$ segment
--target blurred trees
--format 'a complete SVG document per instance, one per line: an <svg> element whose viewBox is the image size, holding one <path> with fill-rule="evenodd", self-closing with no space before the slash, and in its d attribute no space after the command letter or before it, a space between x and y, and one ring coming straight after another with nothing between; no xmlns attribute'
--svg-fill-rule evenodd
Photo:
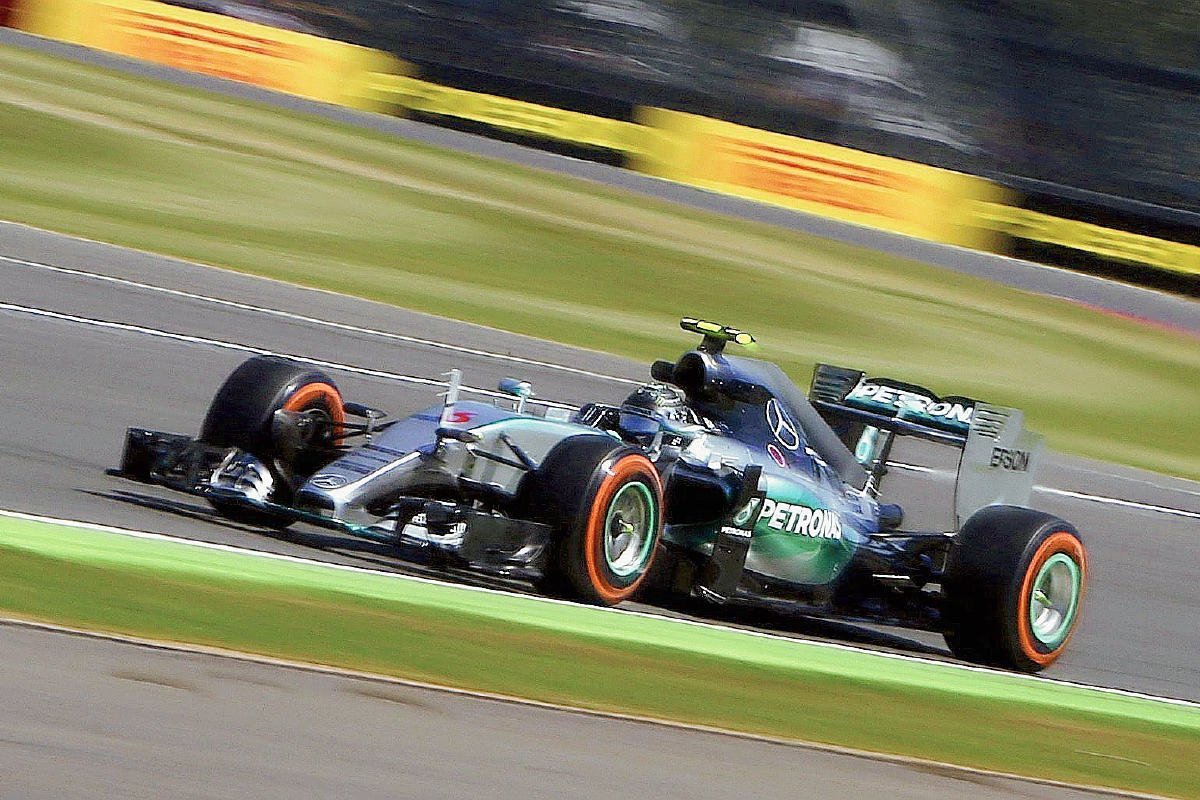
<svg viewBox="0 0 1200 800"><path fill-rule="evenodd" d="M686 39L702 47L719 47L753 52L779 34L779 28L792 18L850 28L863 17L891 17L901 22L908 8L953 5L1019 24L1027 36L1041 36L1067 44L1072 40L1084 40L1104 56L1174 69L1200 71L1200 3L1195 0L887 0L878 3L867 0L644 0L644 5L660 7L683 25ZM493 24L507 19L517 28L529 27L563 3L555 0L302 0L257 0L258 4L304 19L333 32L354 33L357 39L411 39L408 28L424 17L489 19Z"/></svg>
<svg viewBox="0 0 1200 800"><path fill-rule="evenodd" d="M1048 37L1086 39L1106 56L1171 69L1200 71L1200 4L1193 0L959 0L959 4L991 15L1028 23L1029 33L1041 28Z"/></svg>

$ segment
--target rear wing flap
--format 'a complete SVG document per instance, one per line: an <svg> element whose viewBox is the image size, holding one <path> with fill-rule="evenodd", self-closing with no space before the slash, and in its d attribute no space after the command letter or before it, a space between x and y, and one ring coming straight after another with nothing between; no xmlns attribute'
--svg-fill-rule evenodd
<svg viewBox="0 0 1200 800"><path fill-rule="evenodd" d="M1043 437L1024 428L1024 412L959 396L939 397L923 387L886 378L870 378L861 370L819 364L815 369L809 394L811 402L871 475L868 490L877 492L895 436L910 436L961 449L953 499L957 529L978 509L995 504L1029 506L1034 477L1044 446Z"/></svg>

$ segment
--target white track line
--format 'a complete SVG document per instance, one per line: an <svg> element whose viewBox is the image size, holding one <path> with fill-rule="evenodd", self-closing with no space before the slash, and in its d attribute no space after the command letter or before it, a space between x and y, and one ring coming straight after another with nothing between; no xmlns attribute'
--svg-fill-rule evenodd
<svg viewBox="0 0 1200 800"><path fill-rule="evenodd" d="M620 384L639 385L643 382L591 370L567 366L557 363L473 348L424 338L348 324L272 308L185 291L108 275L51 264L0 255L0 261L46 271L139 289L189 300L238 309L281 319L365 335L445 350L502 361L549 369L601 380L609 380ZM1070 492L1044 487L1037 487L1038 491L1107 504L1124 506L1145 511L1176 512L1183 517L1200 518L1196 513L1160 506L1078 492ZM914 464L894 463L895 467L921 473L933 473L937 471ZM1182 489L1170 489L1183 494L1200 494ZM1121 479L1156 486L1149 482L1132 479ZM1082 468L1072 467L1081 471L1098 471ZM297 356L288 356L299 361ZM1110 477L1109 473L1099 473ZM368 374L376 373L364 371Z"/></svg>
<svg viewBox="0 0 1200 800"><path fill-rule="evenodd" d="M158 293L170 296L254 313L326 328L451 351L489 359L532 366L608 381L630 385L641 385L640 381L559 364L489 351L318 318L286 311L179 290L88 271L20 259L0 255L0 260L17 265Z"/></svg>
<svg viewBox="0 0 1200 800"><path fill-rule="evenodd" d="M672 617L640 611L592 606L585 606L593 612L626 615L783 642L799 643L803 645L964 671L1004 676L1018 680L1049 683L1111 695L1200 710L1200 702L1122 689L1092 685L907 654L801 637L789 637L753 629L733 627L697 620ZM133 538L170 542L192 547L238 554L259 558L320 567L352 573L378 575L386 578L435 585L450 585L465 591L523 598L531 601L566 606L579 607L577 603L499 589L450 583L430 578L334 563L295 556L112 526L0 509L0 517L120 535Z"/></svg>
<svg viewBox="0 0 1200 800"><path fill-rule="evenodd" d="M4 302L0 302L0 311L9 311L37 317L57 320L104 329L133 333L192 344L197 344L256 355L271 355L284 357L290 360L323 368L414 384L441 387L447 385L444 381L360 367L293 354L279 352L243 344L172 332L125 323L112 322ZM512 396L496 391L463 385L460 390L498 399L513 400ZM557 408L576 410L575 406L559 402L531 398L529 402Z"/></svg>
<svg viewBox="0 0 1200 800"><path fill-rule="evenodd" d="M1167 486L1147 480L1126 475L1118 475L1087 467L1060 462L1055 465L1057 469L1095 475L1099 475L1110 478L1115 478L1123 482L1147 486L1153 488L1196 497L1200 497L1200 490L1185 489L1180 486ZM1187 479L1178 479L1182 482Z"/></svg>
<svg viewBox="0 0 1200 800"><path fill-rule="evenodd" d="M443 381L360 367L293 354L281 353L248 345L196 336L175 333L147 327L101 320L15 304L0 302L0 309L9 311L106 329L140 334L165 339L260 355L278 355L294 361L328 369L428 386L445 386ZM1193 519L1200 519L1200 513L1179 509L1104 496L1038 486L1036 491L1082 500ZM909 471L953 477L952 473L916 465L894 462L890 465ZM497 399L512 400L511 396L493 390L463 386L463 391ZM576 406L555 401L532 399L528 402L561 409L576 410Z"/></svg>
<svg viewBox="0 0 1200 800"><path fill-rule="evenodd" d="M1039 485L1033 487L1033 491L1069 498L1139 510L1148 511L1186 518L1200 519L1200 513L1176 508L1069 490ZM888 466L907 471L937 476L946 479L952 479L956 476L953 472L900 462L889 462ZM1177 490L1143 481L1134 481L1170 491L1179 491L1184 494L1195 494L1184 490ZM1097 473L1123 480L1123 478L1106 473Z"/></svg>
<svg viewBox="0 0 1200 800"><path fill-rule="evenodd" d="M1200 519L1200 513L1134 501L1094 495L1085 493L1048 487L1038 486L1034 490L1043 493L1104 504L1149 511L1192 519Z"/></svg>

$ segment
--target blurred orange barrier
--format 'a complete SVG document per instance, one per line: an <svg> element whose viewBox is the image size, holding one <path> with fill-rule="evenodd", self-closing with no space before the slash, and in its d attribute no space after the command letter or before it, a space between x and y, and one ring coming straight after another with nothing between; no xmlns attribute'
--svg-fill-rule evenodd
<svg viewBox="0 0 1200 800"><path fill-rule="evenodd" d="M220 15L141 0L17 0L11 26L39 35L199 73L225 78L316 100L360 108L375 108L365 88L370 74L398 70L400 63L391 56L374 50L303 33L277 29Z"/></svg>
<svg viewBox="0 0 1200 800"><path fill-rule="evenodd" d="M827 217L940 242L993 251L1003 246L1002 235L970 211L976 203L1006 203L1009 191L983 178L828 144L750 128L705 117L653 108L640 108L638 120L656 131L644 153L632 161L635 169L665 179L787 207Z"/></svg>

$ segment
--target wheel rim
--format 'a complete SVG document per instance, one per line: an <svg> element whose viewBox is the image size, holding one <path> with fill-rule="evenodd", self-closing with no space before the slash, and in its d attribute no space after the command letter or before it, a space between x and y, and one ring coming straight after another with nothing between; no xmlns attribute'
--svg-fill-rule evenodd
<svg viewBox="0 0 1200 800"><path fill-rule="evenodd" d="M1051 649L1057 648L1065 640L1073 624L1082 588L1082 573L1078 564L1065 553L1057 553L1045 561L1035 577L1029 601L1029 620L1033 635L1042 644Z"/></svg>
<svg viewBox="0 0 1200 800"><path fill-rule="evenodd" d="M650 553L657 524L654 498L649 488L644 483L634 481L626 484L619 489L610 503L606 516L603 549L606 564L613 573L622 578L630 576L643 567Z"/></svg>

